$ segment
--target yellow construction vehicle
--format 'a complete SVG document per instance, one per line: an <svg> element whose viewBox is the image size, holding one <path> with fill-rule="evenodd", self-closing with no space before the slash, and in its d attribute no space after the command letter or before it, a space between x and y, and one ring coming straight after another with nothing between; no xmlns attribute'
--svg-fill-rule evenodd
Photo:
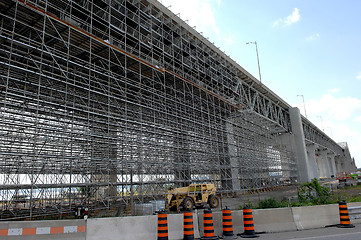
<svg viewBox="0 0 361 240"><path fill-rule="evenodd" d="M187 187L176 188L171 190L167 192L166 197L166 209L169 210L177 209L178 212L181 206L183 210L187 209L191 210L195 207L201 207L208 204L210 208L217 208L219 204L219 199L216 193L216 189L214 184L192 184Z"/></svg>

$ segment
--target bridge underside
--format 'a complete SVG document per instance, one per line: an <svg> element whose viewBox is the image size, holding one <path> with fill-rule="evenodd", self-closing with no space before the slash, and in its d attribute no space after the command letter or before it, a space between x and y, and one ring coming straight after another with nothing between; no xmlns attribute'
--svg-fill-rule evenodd
<svg viewBox="0 0 361 240"><path fill-rule="evenodd" d="M256 83L243 69L217 50L167 10L156 1L121 0L101 1L10 1L0 0L0 150L0 219L36 218L54 215L61 217L73 211L77 205L88 206L92 211L124 205L123 213L128 215L129 205L163 198L166 191L172 187L186 186L191 183L214 183L221 194L238 193L243 190L263 188L334 175L345 170L354 169L349 163L349 152L339 146L294 110L273 94L264 86Z"/></svg>
<svg viewBox="0 0 361 240"><path fill-rule="evenodd" d="M121 14L124 9L134 11L134 5L126 1L118 1L112 5L99 6L88 2L49 1L23 2L0 1L1 8L0 51L0 145L0 180L3 184L0 189L1 219L33 217L70 212L74 206L93 204L93 208L109 208L113 201L143 201L162 198L167 189L192 183L215 183L219 192L230 193L245 189L267 187L296 181L296 165L292 153L279 143L277 135L286 130L281 125L243 107L230 102L216 92L227 91L226 84L210 79L207 87L187 78L203 79L202 71L188 72L187 64L174 48L171 57L174 71L167 70L156 64L161 61L159 48L143 41L130 30L135 21ZM109 23L100 18L101 13L119 20L118 29L111 28ZM148 22L154 24L155 19L149 17ZM104 23L108 25L104 31L101 27ZM126 32L119 28L129 26ZM98 13L94 17L86 12Z"/></svg>
<svg viewBox="0 0 361 240"><path fill-rule="evenodd" d="M161 199L169 188L183 186L193 183L214 183L220 193L238 193L243 190L263 188L321 177L329 177L347 168L345 164L350 157L345 151L292 109L289 117L288 105L253 79L240 67L183 23L157 2L152 0L68 1L12 1L0 0L0 183L0 219L34 218L57 214L61 216L72 211L75 206L86 205L92 210L110 208L116 204L125 206L124 214L130 203Z"/></svg>

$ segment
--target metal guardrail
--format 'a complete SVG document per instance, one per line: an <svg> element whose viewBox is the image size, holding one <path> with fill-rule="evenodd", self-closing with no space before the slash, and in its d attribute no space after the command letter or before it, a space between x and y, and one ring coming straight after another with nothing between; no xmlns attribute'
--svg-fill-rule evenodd
<svg viewBox="0 0 361 240"><path fill-rule="evenodd" d="M348 207L350 220L355 219L361 219L361 206L357 206L353 207Z"/></svg>

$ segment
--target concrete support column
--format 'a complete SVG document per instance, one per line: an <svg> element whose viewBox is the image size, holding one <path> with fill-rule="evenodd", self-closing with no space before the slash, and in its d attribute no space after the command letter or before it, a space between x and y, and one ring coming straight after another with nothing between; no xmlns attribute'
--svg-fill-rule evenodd
<svg viewBox="0 0 361 240"><path fill-rule="evenodd" d="M309 169L307 158L307 154L304 135L301 117L300 112L298 108L290 108L290 117L293 135L293 149L298 167L298 181L301 182L306 182L310 180L311 179L308 173L309 173L308 169Z"/></svg>
<svg viewBox="0 0 361 240"><path fill-rule="evenodd" d="M339 172L339 168L338 163L336 159L336 156L334 156L335 168L336 175L335 175L336 177Z"/></svg>
<svg viewBox="0 0 361 240"><path fill-rule="evenodd" d="M337 170L340 174L341 173L345 172L345 170L343 162L343 157L340 155L336 156L335 155L335 160L337 163Z"/></svg>
<svg viewBox="0 0 361 240"><path fill-rule="evenodd" d="M234 131L233 127L232 120L228 120L226 124L227 135L228 149L230 161L231 170L232 186L232 191L236 191L240 190L239 169L238 158L236 148L234 137Z"/></svg>
<svg viewBox="0 0 361 240"><path fill-rule="evenodd" d="M314 144L308 144L306 148L307 149L308 167L309 180L314 179L314 178L319 179L319 173L317 164L316 159L316 145Z"/></svg>
<svg viewBox="0 0 361 240"><path fill-rule="evenodd" d="M341 162L340 156L339 155L334 157L336 166L336 170L337 174L340 173L344 172L343 171L342 167Z"/></svg>
<svg viewBox="0 0 361 240"><path fill-rule="evenodd" d="M328 158L331 171L331 176L333 175L335 178L337 174L337 171L335 161L335 155L332 151L331 153L328 153Z"/></svg>
<svg viewBox="0 0 361 240"><path fill-rule="evenodd" d="M324 169L325 169L322 159L322 156L320 155L319 150L317 150L316 157L317 168L319 173L319 178L325 178L325 173Z"/></svg>
<svg viewBox="0 0 361 240"><path fill-rule="evenodd" d="M320 156L322 160L323 168L324 172L324 176L322 177L329 178L331 177L331 175L330 167L327 155L328 151L329 150L321 150L320 152Z"/></svg>
<svg viewBox="0 0 361 240"><path fill-rule="evenodd" d="M117 197L117 169L116 165L117 155L117 128L110 124L109 125L103 124L93 123L91 127L90 137L89 144L90 145L89 152L91 155L91 163L93 170L90 180L94 185L90 188L85 186L84 191L90 196L99 198L108 197L109 199ZM105 165L105 162L108 166L107 169L99 168L96 165L100 162ZM101 186L97 186L98 183ZM107 138L102 137L106 136Z"/></svg>
<svg viewBox="0 0 361 240"><path fill-rule="evenodd" d="M174 153L174 162L176 163L174 166L174 174L175 186L178 187L185 187L189 185L191 181L190 157L189 153L189 149L187 135L186 133L177 133L179 134L175 134L174 139L175 152Z"/></svg>

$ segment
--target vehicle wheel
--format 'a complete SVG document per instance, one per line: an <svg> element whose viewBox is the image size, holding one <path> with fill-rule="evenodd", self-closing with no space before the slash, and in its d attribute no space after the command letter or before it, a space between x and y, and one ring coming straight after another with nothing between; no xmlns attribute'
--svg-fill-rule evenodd
<svg viewBox="0 0 361 240"><path fill-rule="evenodd" d="M219 204L219 198L215 195L211 195L209 198L208 203L211 209L212 208L217 208Z"/></svg>
<svg viewBox="0 0 361 240"><path fill-rule="evenodd" d="M183 209L186 210L192 210L194 206L194 203L191 197L187 197L183 200L182 205Z"/></svg>

